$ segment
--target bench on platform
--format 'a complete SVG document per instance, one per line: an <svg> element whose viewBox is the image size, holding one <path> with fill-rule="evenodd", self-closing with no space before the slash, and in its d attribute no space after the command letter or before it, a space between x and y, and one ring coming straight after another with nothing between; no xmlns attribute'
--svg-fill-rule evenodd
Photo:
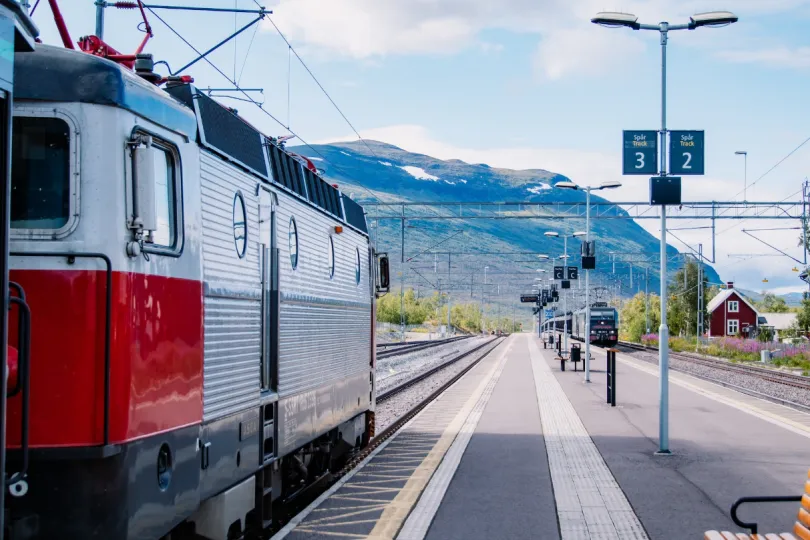
<svg viewBox="0 0 810 540"><path fill-rule="evenodd" d="M810 471L808 471L808 479L805 483L805 493L800 496L766 497L747 497L740 499L732 506L731 515L734 523L751 531L751 535L737 533L710 531L705 533L704 540L810 540ZM758 534L758 525L754 523L743 523L737 516L737 510L740 505L747 503L761 503L764 502L801 502L797 519L793 527L792 533L770 534Z"/></svg>

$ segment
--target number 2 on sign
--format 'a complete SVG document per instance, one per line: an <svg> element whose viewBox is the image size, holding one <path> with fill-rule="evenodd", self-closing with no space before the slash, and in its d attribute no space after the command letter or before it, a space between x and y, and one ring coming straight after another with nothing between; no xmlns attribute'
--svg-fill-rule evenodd
<svg viewBox="0 0 810 540"><path fill-rule="evenodd" d="M640 152L638 152L635 154L637 158L637 164L635 167L636 169L640 169L644 168L645 164L644 159L644 154Z"/></svg>
<svg viewBox="0 0 810 540"><path fill-rule="evenodd" d="M688 152L684 152L683 155L686 159L683 166L683 169L691 169L691 165L690 164L692 157L691 153Z"/></svg>

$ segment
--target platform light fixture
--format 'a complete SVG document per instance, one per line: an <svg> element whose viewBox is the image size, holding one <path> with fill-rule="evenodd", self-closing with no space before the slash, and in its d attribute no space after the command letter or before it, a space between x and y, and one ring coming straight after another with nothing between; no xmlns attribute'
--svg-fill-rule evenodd
<svg viewBox="0 0 810 540"><path fill-rule="evenodd" d="M586 242L590 242L590 195L592 190L596 190L611 189L621 187L621 182L614 180L602 182L598 187L587 186L583 188L572 182L558 182L555 187L565 189L582 190L586 192L586 231L583 233L574 233L574 236L586 236ZM585 269L585 282L586 326L585 331L586 335L590 335L590 298L589 291L590 287L589 270ZM587 340L585 346L585 382L590 382L590 341ZM618 14L620 19L626 19L627 14Z"/></svg>
<svg viewBox="0 0 810 540"><path fill-rule="evenodd" d="M591 19L592 23L612 28L627 27L636 30L650 30L659 32L662 55L661 60L661 119L660 166L659 177L667 177L666 156L667 147L666 142L667 129L666 124L666 49L669 31L682 30L694 30L701 27L717 27L726 26L739 21L738 17L729 11L714 11L692 15L687 24L674 24L664 21L654 25L640 23L635 15L627 13L611 12L601 12ZM670 454L669 445L669 329L667 323L667 277L666 208L665 204L661 209L660 259L661 293L660 297L661 323L659 330L659 392L660 396L659 409L659 449L657 454L666 455Z"/></svg>

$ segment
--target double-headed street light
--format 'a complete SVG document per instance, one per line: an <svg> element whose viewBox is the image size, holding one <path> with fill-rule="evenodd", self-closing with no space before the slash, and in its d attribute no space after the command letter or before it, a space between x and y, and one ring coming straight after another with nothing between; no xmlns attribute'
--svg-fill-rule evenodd
<svg viewBox="0 0 810 540"><path fill-rule="evenodd" d="M548 231L543 234L547 237L557 238L562 237L564 241L564 254L558 257L564 261L564 266L567 266L567 261L568 257L567 250L567 239L576 237L585 236L587 232L575 232L569 235L563 234L562 235L556 231ZM563 338L564 340L564 350L568 351L568 337L567 314L567 293L563 292L563 304L564 326ZM562 279L566 279L565 274Z"/></svg>
<svg viewBox="0 0 810 540"><path fill-rule="evenodd" d="M589 186L585 187L579 186L572 182L558 182L555 187L564 189L583 190L586 192L586 242L590 242L590 194L592 190L598 190L618 188L623 184L617 181L607 181L602 183L597 187L593 187ZM585 297L586 311L585 334L586 338L585 347L585 381L590 383L590 335L591 319L589 290L590 286L589 274L589 270L585 269Z"/></svg>
<svg viewBox="0 0 810 540"><path fill-rule="evenodd" d="M625 13L607 12L598 13L590 22L608 27L626 27L636 30L651 30L659 32L662 52L662 90L660 144L660 155L659 174L662 178L667 176L666 153L666 48L669 31L680 30L694 30L701 27L721 27L737 22L739 18L728 10L696 14L691 17L688 23L673 25L667 22L656 24L641 24L635 15ZM660 395L659 418L659 454L669 454L668 405L668 338L669 334L666 317L667 313L666 232L666 206L661 206L660 272L661 300L661 324L659 330L659 374Z"/></svg>

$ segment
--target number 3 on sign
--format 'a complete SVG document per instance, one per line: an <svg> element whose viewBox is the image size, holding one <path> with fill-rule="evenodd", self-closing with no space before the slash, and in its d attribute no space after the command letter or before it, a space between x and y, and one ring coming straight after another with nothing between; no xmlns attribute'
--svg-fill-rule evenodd
<svg viewBox="0 0 810 540"><path fill-rule="evenodd" d="M645 167L644 154L640 152L636 152L637 163L635 167L637 169L641 169Z"/></svg>
<svg viewBox="0 0 810 540"><path fill-rule="evenodd" d="M690 169L692 168L690 164L692 159L692 155L688 152L684 152L683 155L685 157L685 161L683 165L683 169Z"/></svg>

